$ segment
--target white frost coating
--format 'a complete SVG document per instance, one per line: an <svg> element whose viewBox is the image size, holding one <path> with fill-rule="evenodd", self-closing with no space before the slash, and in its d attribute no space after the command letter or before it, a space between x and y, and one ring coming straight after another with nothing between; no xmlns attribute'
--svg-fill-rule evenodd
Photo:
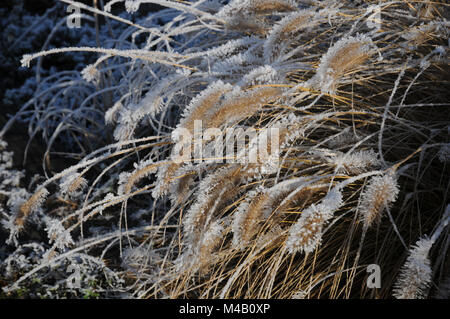
<svg viewBox="0 0 450 319"><path fill-rule="evenodd" d="M432 279L432 271L428 255L433 243L429 238L421 238L410 250L408 258L402 268L393 292L394 297L398 299L421 299L425 297Z"/></svg>
<svg viewBox="0 0 450 319"><path fill-rule="evenodd" d="M292 0L274 0L270 1L266 0L233 0L227 5L222 8L216 15L218 17L225 20L233 18L236 14L240 13L249 15L253 13L252 9L256 6L260 4L268 3L273 2L277 3L294 8L298 7L297 6L296 2Z"/></svg>
<svg viewBox="0 0 450 319"><path fill-rule="evenodd" d="M232 0L219 11L216 15L218 17L226 20L228 17L228 19L233 16L233 14L245 9L247 7L248 7L251 0Z"/></svg>
<svg viewBox="0 0 450 319"><path fill-rule="evenodd" d="M185 247L184 252L181 256L176 259L174 263L177 271L181 271L184 268L188 267L192 267L196 268L201 266L203 262L210 262L214 250L219 244L225 233L225 229L224 225L227 224L227 220L223 218L214 221L210 223L208 229L201 233L201 237L197 243L189 242L187 247Z"/></svg>
<svg viewBox="0 0 450 319"><path fill-rule="evenodd" d="M243 87L247 86L267 84L274 83L280 83L282 80L279 73L272 66L268 65L264 65L254 69L249 73L245 75L238 85Z"/></svg>
<svg viewBox="0 0 450 319"><path fill-rule="evenodd" d="M301 117L295 115L291 113L285 118L280 121L279 128L288 128L288 134L284 138L284 139L280 141L280 150L284 150L290 148L293 142L300 137L303 137L305 133L305 127L300 125L301 121Z"/></svg>
<svg viewBox="0 0 450 319"><path fill-rule="evenodd" d="M182 178L177 177L185 177L189 175L195 174L199 175L203 171L205 171L208 166L208 162L203 162L196 165L189 164L182 166L176 170L174 176L176 177L169 182L169 187L167 187L167 193L171 202L174 203L178 200L180 195L179 193L180 187L180 183L185 182ZM157 198L159 197L154 197Z"/></svg>
<svg viewBox="0 0 450 319"><path fill-rule="evenodd" d="M235 88L231 84L225 83L219 80L210 84L207 88L203 90L196 96L192 99L188 106L184 109L181 120L177 128L185 127L187 121L195 110L210 99L211 95L222 92L232 91ZM214 110L218 108L215 106Z"/></svg>
<svg viewBox="0 0 450 319"><path fill-rule="evenodd" d="M380 164L377 153L370 149L371 150L362 150L349 154L338 152L336 156L326 158L330 163L334 164L337 168L337 173L356 174L360 174L367 171L372 168L379 166Z"/></svg>
<svg viewBox="0 0 450 319"><path fill-rule="evenodd" d="M62 178L59 187L60 185L60 191L62 195L71 195L71 194L84 189L84 188L87 184L87 181L79 174L75 172L70 174L66 175Z"/></svg>
<svg viewBox="0 0 450 319"><path fill-rule="evenodd" d="M172 86L174 86L176 82L185 78L189 77L190 72L184 71L176 74L172 76L168 76L162 80L161 79L155 82L158 83L152 88L138 104L135 108L134 112L136 120L141 120L144 116L148 115L153 117L162 110L162 102L167 93L171 91Z"/></svg>
<svg viewBox="0 0 450 319"><path fill-rule="evenodd" d="M155 186L152 191L152 196L155 200L167 194L168 189L164 185L166 178L168 170L168 164L159 167L156 174L156 178L157 180Z"/></svg>
<svg viewBox="0 0 450 319"><path fill-rule="evenodd" d="M211 223L211 224L208 228L208 229L204 234L201 241L200 248L207 247L211 247L211 248L216 245L219 239L223 237L224 228L221 224L221 220L219 220Z"/></svg>
<svg viewBox="0 0 450 319"><path fill-rule="evenodd" d="M12 209L18 211L17 212L22 209L22 205L26 205L26 208L23 209L27 210L28 215L29 214L33 213L39 210L45 201L49 193L47 189L43 187L41 188L38 187L36 192L26 201L21 203L22 202L17 202L14 209Z"/></svg>
<svg viewBox="0 0 450 319"><path fill-rule="evenodd" d="M61 53L74 52L91 52L104 54L112 56L119 56L134 59L140 59L146 61L157 63L161 63L173 66L173 62L165 59L170 58L179 58L184 57L178 54L173 52L169 53L162 51L134 50L126 50L112 49L97 47L74 47L56 48L45 51L41 51L37 53L33 54L26 54L22 56L21 63L22 67L29 67L32 60L49 55Z"/></svg>
<svg viewBox="0 0 450 319"><path fill-rule="evenodd" d="M105 116L105 121L107 124L111 124L115 122L115 117L119 110L123 108L123 105L120 99L119 101L115 102L115 104L110 108L106 111Z"/></svg>
<svg viewBox="0 0 450 319"><path fill-rule="evenodd" d="M274 25L269 34L265 42L263 47L264 53L264 58L266 63L273 62L276 57L281 57L284 49L281 45L284 41L280 41L280 39L283 40L289 39L292 35L298 32L299 30L311 27L317 23L316 14L314 11L308 10L303 10L289 14L280 21ZM297 20L302 22L293 25ZM305 22L301 20L305 18ZM285 29L289 27L288 31Z"/></svg>
<svg viewBox="0 0 450 319"><path fill-rule="evenodd" d="M110 113L108 115L108 119L112 117L112 115L118 114L118 124L114 133L115 140L122 141L131 138L136 128L139 124L141 120L147 116L154 117L161 111L164 105L164 100L173 93L176 88L179 88L177 84L180 81L188 78L190 73L185 71L186 72L180 72L162 79L164 80L155 81L156 85L150 89L150 90L138 104L131 103L125 108L122 107L121 103L113 106Z"/></svg>
<svg viewBox="0 0 450 319"><path fill-rule="evenodd" d="M198 231L197 226L197 222L202 215L209 214L210 211L214 211L216 206L219 202L223 194L228 189L224 188L218 195L214 190L219 183L222 182L223 178L227 178L228 174L236 168L233 164L232 166L220 168L215 172L208 175L201 181L198 190L195 195L197 199L186 213L183 223L183 227L187 242L189 246L193 245L191 234ZM212 200L211 196L215 196L215 205L208 211L204 211L205 204Z"/></svg>
<svg viewBox="0 0 450 319"><path fill-rule="evenodd" d="M367 36L362 34L358 34L355 38L351 36L341 39L334 44L321 58L319 66L315 75L309 82L312 86L326 93L333 93L335 84L338 79L336 76L340 76L339 74L335 74L335 70L330 65L334 58L340 54L342 54L342 50L346 47L357 42L360 46L355 54L360 54L369 53L372 45L372 40Z"/></svg>
<svg viewBox="0 0 450 319"><path fill-rule="evenodd" d="M373 29L376 31L380 30L381 28L382 21L381 16L381 6L379 5L371 5L366 9L366 14L370 14L366 19L366 24L368 28Z"/></svg>
<svg viewBox="0 0 450 319"><path fill-rule="evenodd" d="M429 23L423 23L419 26L415 26L402 32L401 35L404 39L408 40L408 45L404 44L402 46L407 46L411 49L417 48L422 42L426 41L426 35L432 33L435 37L444 38L448 38L448 29L450 25L449 21L441 22L433 21Z"/></svg>
<svg viewBox="0 0 450 319"><path fill-rule="evenodd" d="M205 55L209 58L214 59L223 59L232 55L237 51L250 48L250 46L260 42L261 40L258 38L250 36L231 40L219 46L197 54L193 54L193 56L200 55Z"/></svg>
<svg viewBox="0 0 450 319"><path fill-rule="evenodd" d="M137 165L135 162L134 165L135 169L131 172L124 172L120 173L119 178L118 185L119 183L118 191L118 195L124 195L125 193L125 188L129 182L131 177L140 171L151 166L152 165L156 163L150 158L150 159L144 161L140 161ZM157 172L157 167L156 165L151 169L147 170L143 173L139 174L139 179L141 179Z"/></svg>
<svg viewBox="0 0 450 319"><path fill-rule="evenodd" d="M290 254L298 252L311 253L321 244L324 228L328 222L333 216L335 211L342 205L342 194L337 190L331 190L319 205L315 205L313 204L304 211L299 219L289 230L289 236L286 242L286 246Z"/></svg>
<svg viewBox="0 0 450 319"><path fill-rule="evenodd" d="M125 7L128 13L134 13L138 11L141 3L141 1L131 0L126 0L125 3Z"/></svg>
<svg viewBox="0 0 450 319"><path fill-rule="evenodd" d="M92 64L91 64L87 66L81 71L81 74L84 80L90 83L97 83L100 79L100 75L101 75L98 69Z"/></svg>
<svg viewBox="0 0 450 319"><path fill-rule="evenodd" d="M365 226L368 227L381 218L383 211L391 206L396 200L399 193L399 189L396 176L390 173L379 176L372 177L369 183L362 193L361 198L362 198L361 203L358 209Z"/></svg>
<svg viewBox="0 0 450 319"><path fill-rule="evenodd" d="M251 191L247 193L246 200L239 205L237 209L234 213L234 218L232 223L233 241L233 246L238 247L243 244L245 244L242 239L243 237L242 230L243 232L242 226L247 216L248 209L250 204L258 194L263 194L266 190L261 187Z"/></svg>
<svg viewBox="0 0 450 319"><path fill-rule="evenodd" d="M340 133L341 134L335 136L327 142L327 145L333 149L343 147L354 144L359 141L359 140L364 138L364 136L359 137L349 130L347 130Z"/></svg>
<svg viewBox="0 0 450 319"><path fill-rule="evenodd" d="M263 129L253 138L249 141L248 149L243 149L237 156L237 161L242 164L257 164L253 171L262 174L268 174L275 173L279 167L279 161L281 149L280 148L279 134L280 128L276 126L271 126ZM252 172L252 169L248 170Z"/></svg>
<svg viewBox="0 0 450 319"><path fill-rule="evenodd" d="M55 243L55 245L58 249L63 250L68 247L74 244L74 242L68 230L66 230L60 221L56 219L45 217L46 229L50 243Z"/></svg>
<svg viewBox="0 0 450 319"><path fill-rule="evenodd" d="M128 108L122 108L118 113L118 120L119 124L116 127L114 131L114 138L118 141L124 141L131 138L137 125L136 121L134 120L133 111Z"/></svg>
<svg viewBox="0 0 450 319"><path fill-rule="evenodd" d="M243 67L254 69L254 66L257 65L262 64L261 58L253 53L248 51L244 51L246 52L236 54L229 57L224 60L219 60L211 66L211 70L213 73L225 75L227 74L231 74L234 72L238 73L241 77Z"/></svg>
<svg viewBox="0 0 450 319"><path fill-rule="evenodd" d="M292 299L306 299L308 295L309 294L305 291L303 290L299 290L293 294L291 298Z"/></svg>

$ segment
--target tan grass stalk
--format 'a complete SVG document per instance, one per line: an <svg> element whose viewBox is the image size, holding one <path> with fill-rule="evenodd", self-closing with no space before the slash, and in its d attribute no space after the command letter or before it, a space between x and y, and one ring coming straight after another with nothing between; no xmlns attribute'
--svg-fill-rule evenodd
<svg viewBox="0 0 450 319"><path fill-rule="evenodd" d="M145 166L137 170L130 175L127 179L127 181L123 188L124 192L124 194L129 194L131 191L134 185L135 185L142 179L146 177L151 174L155 173L157 168L162 164L160 163L152 163L150 164Z"/></svg>
<svg viewBox="0 0 450 319"><path fill-rule="evenodd" d="M215 108L223 94L230 91L232 87L228 85L222 83L218 83L218 85L215 85L210 88L205 90L207 92L202 93L188 106L187 111L184 116L186 117L180 122L181 127L188 129L191 134L194 134L194 121L199 120L206 122L202 124L207 124L207 115L211 113L211 110Z"/></svg>
<svg viewBox="0 0 450 319"><path fill-rule="evenodd" d="M49 193L46 188L40 188L25 202L18 207L17 214L14 221L15 225L21 228L24 226L27 217L32 213L38 210L42 205Z"/></svg>
<svg viewBox="0 0 450 319"><path fill-rule="evenodd" d="M87 183L86 179L81 176L78 176L69 186L67 190L67 191L68 194L72 194L83 188L87 185Z"/></svg>
<svg viewBox="0 0 450 319"><path fill-rule="evenodd" d="M259 15L268 14L276 12L285 12L294 11L297 9L293 2L284 0L250 0L248 6L249 11Z"/></svg>
<svg viewBox="0 0 450 319"><path fill-rule="evenodd" d="M342 204L342 195L339 191L331 190L319 205L315 205L313 204L304 211L297 222L289 229L289 237L286 242L286 246L289 252L292 253L300 252L309 253L313 252L321 243L324 230L327 222L332 218L334 213Z"/></svg>
<svg viewBox="0 0 450 319"><path fill-rule="evenodd" d="M313 85L327 93L334 93L338 85L341 78L347 74L354 71L368 59L371 55L370 46L372 42L370 38L365 36L361 36L355 37L350 37L344 38L335 43L322 57L316 74L312 80Z"/></svg>
<svg viewBox="0 0 450 319"><path fill-rule="evenodd" d="M240 94L221 105L220 108L209 117L208 127L221 127L223 124L228 123L236 122L252 115L261 109L262 107L270 102L275 100L282 95L282 89L277 87L263 87L249 90Z"/></svg>
<svg viewBox="0 0 450 319"><path fill-rule="evenodd" d="M267 61L274 61L276 57L280 55L282 49L280 46L280 44L290 43L289 42L296 38L296 33L305 28L312 26L316 23L315 14L313 11L302 10L302 11L297 12L290 14L284 18L272 28L264 45L264 56Z"/></svg>
<svg viewBox="0 0 450 319"><path fill-rule="evenodd" d="M384 175L372 177L368 185L363 192L361 196L361 203L358 209L365 227L370 227L375 223L380 221L384 210L391 207L397 198L399 191L396 177L393 174L389 173Z"/></svg>

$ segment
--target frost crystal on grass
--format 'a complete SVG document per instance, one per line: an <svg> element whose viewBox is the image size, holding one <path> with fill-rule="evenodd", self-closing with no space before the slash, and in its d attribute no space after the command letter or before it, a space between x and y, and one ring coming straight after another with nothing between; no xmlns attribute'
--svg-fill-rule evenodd
<svg viewBox="0 0 450 319"><path fill-rule="evenodd" d="M29 67L30 65L31 60L33 59L32 56L33 55L28 54L24 54L22 58L20 62L21 62L21 66L24 67Z"/></svg>
<svg viewBox="0 0 450 319"><path fill-rule="evenodd" d="M323 92L333 94L339 84L339 80L349 72L361 65L370 55L372 40L367 36L361 34L355 37L346 37L336 42L322 57L315 76L311 80L311 84L319 89Z"/></svg>
<svg viewBox="0 0 450 319"><path fill-rule="evenodd" d="M92 64L87 66L81 72L83 79L84 79L88 82L95 83L99 81L100 77L100 73L98 69L93 65Z"/></svg>
<svg viewBox="0 0 450 319"><path fill-rule="evenodd" d="M382 9L380 5L371 5L366 9L366 14L371 14L367 17L366 21L366 25L371 29L380 30L381 28L382 21L381 16L381 9Z"/></svg>
<svg viewBox="0 0 450 319"><path fill-rule="evenodd" d="M17 202L13 208L15 215L14 220L14 224L19 228L17 229L22 229L29 215L39 210L49 194L46 188L39 188L29 199L23 202Z"/></svg>
<svg viewBox="0 0 450 319"><path fill-rule="evenodd" d="M249 73L244 76L240 84L245 87L246 86L250 86L280 82L279 75L276 69L269 65L266 65L256 68Z"/></svg>
<svg viewBox="0 0 450 319"><path fill-rule="evenodd" d="M289 41L291 37L295 39L296 33L300 31L316 24L316 16L313 11L305 10L289 14L276 24L271 30L264 44L264 56L265 60L271 62L283 56L283 54L286 48L282 46L284 43Z"/></svg>
<svg viewBox="0 0 450 319"><path fill-rule="evenodd" d="M358 209L365 226L369 227L381 219L383 211L388 208L396 201L399 190L396 178L394 174L385 174L381 176L376 176L372 178L361 195L361 203Z"/></svg>
<svg viewBox="0 0 450 319"><path fill-rule="evenodd" d="M147 160L142 161L137 164L135 162L135 170L131 172L124 172L120 173L119 177L119 181L118 194L121 195L127 194L131 191L133 186L139 182L142 179L152 174L156 173L158 167L151 158Z"/></svg>
<svg viewBox="0 0 450 319"><path fill-rule="evenodd" d="M54 242L56 247L61 250L62 250L74 244L74 242L71 236L69 231L66 230L60 221L52 218L46 218L45 222L47 226L45 229L47 232L50 243Z"/></svg>
<svg viewBox="0 0 450 319"><path fill-rule="evenodd" d="M260 189L262 190L256 191L252 191L247 194L247 198L244 202L240 204L238 208L234 213L234 217L232 225L233 237L233 246L238 247L243 246L245 238L251 237L247 232L248 230L254 228L252 227L247 228L247 224L256 224L262 216L249 216L252 212L249 208L256 209L256 207L252 207L252 202L256 203L257 200L261 200L264 195L264 190Z"/></svg>
<svg viewBox="0 0 450 319"><path fill-rule="evenodd" d="M60 185L60 191L62 195L75 195L86 187L87 183L86 179L79 174L78 173L74 173L72 174L66 175L66 176L62 178Z"/></svg>
<svg viewBox="0 0 450 319"><path fill-rule="evenodd" d="M342 194L336 190L332 190L322 201L320 204L316 205L313 204L302 213L299 219L289 230L289 236L286 242L286 246L290 254L298 252L311 253L321 244L324 229L329 220L333 217L334 212L342 205Z"/></svg>
<svg viewBox="0 0 450 319"><path fill-rule="evenodd" d="M137 12L141 3L141 1L137 0L126 0L125 3L125 5L127 12L132 13Z"/></svg>
<svg viewBox="0 0 450 319"><path fill-rule="evenodd" d="M418 240L415 246L410 249L408 257L400 272L393 294L396 299L420 299L426 297L428 288L429 288L432 278L432 271L428 255L433 243L431 239L425 238Z"/></svg>
<svg viewBox="0 0 450 319"><path fill-rule="evenodd" d="M338 173L356 174L360 174L373 168L380 164L377 154L372 150L362 150L349 154L345 154L339 152L337 156L329 158L329 161L337 166Z"/></svg>
<svg viewBox="0 0 450 319"><path fill-rule="evenodd" d="M201 259L208 259L209 256L213 251L220 243L223 237L224 228L221 224L221 219L212 223L208 229L204 234L199 247L199 254Z"/></svg>

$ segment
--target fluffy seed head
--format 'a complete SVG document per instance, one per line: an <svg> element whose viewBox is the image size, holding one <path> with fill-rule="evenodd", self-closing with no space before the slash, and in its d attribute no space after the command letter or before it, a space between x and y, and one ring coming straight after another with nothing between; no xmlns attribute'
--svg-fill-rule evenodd
<svg viewBox="0 0 450 319"><path fill-rule="evenodd" d="M321 59L316 75L312 79L313 86L316 86L324 92L329 93L334 93L341 77L354 70L370 57L370 50L371 40L368 36L360 35L356 37L347 37L340 40L333 45Z"/></svg>
<svg viewBox="0 0 450 319"><path fill-rule="evenodd" d="M289 236L286 242L286 247L291 254L298 252L311 253L321 244L324 228L327 222L332 218L334 213L342 204L342 196L339 191L333 190L326 196L320 204L316 205L313 204L304 211L299 219L289 230Z"/></svg>
<svg viewBox="0 0 450 319"><path fill-rule="evenodd" d="M425 297L432 278L432 271L428 255L433 243L429 238L423 238L418 241L412 249L410 249L409 255L405 263L402 268L393 293L394 297L398 299L421 299Z"/></svg>
<svg viewBox="0 0 450 319"><path fill-rule="evenodd" d="M394 174L385 174L380 176L376 176L371 179L368 185L362 194L361 204L359 210L363 222L365 227L369 227L380 220L385 209L390 208L397 198L399 190L396 178Z"/></svg>
<svg viewBox="0 0 450 319"><path fill-rule="evenodd" d="M30 214L38 210L42 205L47 197L49 193L46 188L41 188L35 192L28 200L19 206L15 220L15 224L20 227L23 227L26 219Z"/></svg>

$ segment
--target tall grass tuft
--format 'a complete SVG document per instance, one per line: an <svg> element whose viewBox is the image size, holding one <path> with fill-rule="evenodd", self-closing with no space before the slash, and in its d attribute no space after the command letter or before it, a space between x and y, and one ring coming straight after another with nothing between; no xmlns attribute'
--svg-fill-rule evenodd
<svg viewBox="0 0 450 319"><path fill-rule="evenodd" d="M448 249L449 153L449 5L443 1L296 1L290 0L172 1L107 1L104 6L93 7L70 0L60 2L79 5L84 11L82 22L105 23L91 44L52 49L25 55L21 61L32 68L56 54L79 58L86 64L74 70L43 75L36 71L42 85L37 85L32 96L0 131L2 141L15 121L27 120L31 139L42 133L44 171L26 187L20 184L20 174L12 172L11 156L1 143L0 169L1 225L10 235L5 266L0 268L0 275L8 279L4 292L11 295L39 279L51 292L56 283L70 287L69 265L84 269L80 278L101 278L100 283L115 283L97 290L103 295L138 298L387 298L432 298L448 285L449 269ZM256 133L231 143L232 155L219 152L206 159L199 154L177 161L175 156L190 149L212 150L229 131L248 130ZM383 273L382 288L368 289L365 269L370 263L379 265ZM278 133L278 142L267 143L267 154L259 152L258 145L274 128ZM161 11L145 12L144 3L161 5ZM54 170L56 159L64 158L64 170ZM187 134L203 138L198 142L181 140ZM207 136L208 128L222 133Z"/></svg>

